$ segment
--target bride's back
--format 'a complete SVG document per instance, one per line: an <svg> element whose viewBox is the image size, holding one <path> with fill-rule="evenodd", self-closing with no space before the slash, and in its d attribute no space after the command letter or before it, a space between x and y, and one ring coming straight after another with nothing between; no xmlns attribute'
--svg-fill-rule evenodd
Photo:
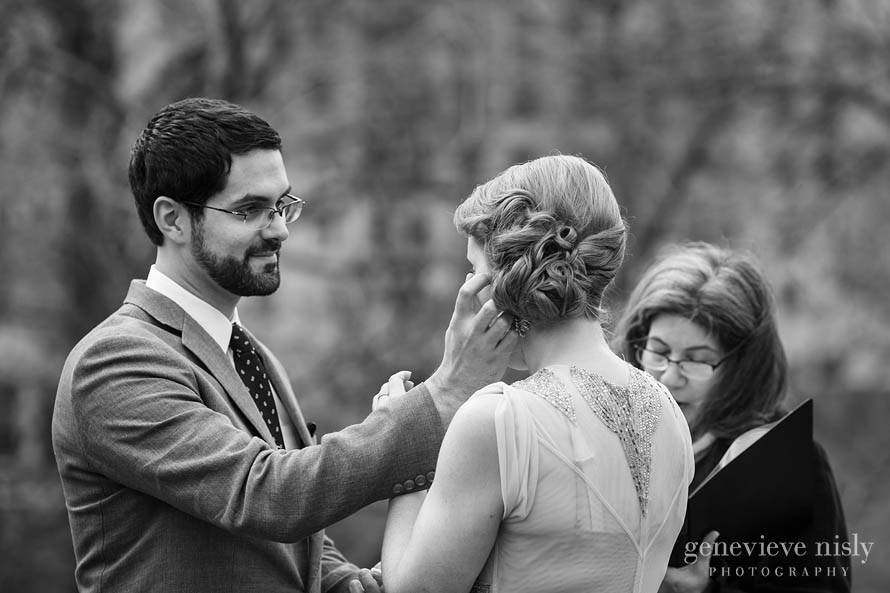
<svg viewBox="0 0 890 593"><path fill-rule="evenodd" d="M511 386L497 383L477 395L496 394L499 399L495 420L504 514L497 540L475 591L615 591L657 591L685 513L687 489L694 468L688 428L678 408L666 390L652 378L634 369L626 386L610 384L595 373L576 367L550 366Z"/></svg>

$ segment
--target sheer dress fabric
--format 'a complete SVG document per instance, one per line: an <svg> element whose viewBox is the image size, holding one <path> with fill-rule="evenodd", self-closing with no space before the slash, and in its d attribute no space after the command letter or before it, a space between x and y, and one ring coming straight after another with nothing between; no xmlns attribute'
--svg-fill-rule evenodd
<svg viewBox="0 0 890 593"><path fill-rule="evenodd" d="M695 472L691 441L686 421L667 389L646 373L628 366L630 379L626 385L613 385L592 372L575 367L550 366L513 385L494 383L474 395L499 394L495 417L502 496L505 510L495 545L473 592L656 592L664 576L670 552L684 520L689 484Z"/></svg>

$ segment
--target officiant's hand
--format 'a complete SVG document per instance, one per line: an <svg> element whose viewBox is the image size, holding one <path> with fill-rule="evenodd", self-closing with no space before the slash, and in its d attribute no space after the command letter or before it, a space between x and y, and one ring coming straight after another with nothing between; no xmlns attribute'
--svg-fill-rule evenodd
<svg viewBox="0 0 890 593"><path fill-rule="evenodd" d="M498 311L492 300L488 299L480 305L480 294L490 284L491 278L489 274L468 274L466 281L459 290L454 311L445 336L445 352L440 366L425 383L432 396L445 426L449 424L457 409L471 394L485 386L501 379L506 369L509 358L518 340L516 332L510 330L512 316Z"/></svg>
<svg viewBox="0 0 890 593"><path fill-rule="evenodd" d="M668 568L664 579L659 589L659 593L701 593L707 591L711 581L709 577L711 552L715 541L719 535L717 531L712 531L705 536L699 548L699 552L695 561L680 568ZM702 547L705 543L707 553L702 553Z"/></svg>

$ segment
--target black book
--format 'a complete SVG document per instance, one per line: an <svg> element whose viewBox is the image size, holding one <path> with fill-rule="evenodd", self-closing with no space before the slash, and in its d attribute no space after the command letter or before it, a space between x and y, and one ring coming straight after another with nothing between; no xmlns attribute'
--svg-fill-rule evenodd
<svg viewBox="0 0 890 593"><path fill-rule="evenodd" d="M690 493L684 525L672 552L669 566L682 566L688 563L703 537L713 529L721 533L717 541L726 553L713 555L712 561L730 566L751 565L750 559L759 555L762 543L790 541L812 521L815 456L812 434L813 416L813 402L809 398L784 417L767 432L724 467L712 474ZM739 543L733 548L728 548L735 542Z"/></svg>

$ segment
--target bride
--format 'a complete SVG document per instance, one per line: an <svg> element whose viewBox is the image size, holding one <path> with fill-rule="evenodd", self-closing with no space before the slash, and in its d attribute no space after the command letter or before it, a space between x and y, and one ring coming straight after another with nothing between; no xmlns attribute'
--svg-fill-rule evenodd
<svg viewBox="0 0 890 593"><path fill-rule="evenodd" d="M510 385L495 383L477 392L455 415L442 445L431 489L400 496L390 502L382 553L382 574L387 592L548 591L657 591L685 514L687 490L694 468L689 430L680 411L664 386L612 353L603 334L601 300L624 257L626 229L611 189L599 169L579 157L548 156L510 168L475 190L456 210L455 225L468 236L467 256L476 274L491 274L490 297L498 308L514 316L514 329L521 337L510 362L512 368L529 371L530 377ZM390 396L400 396L394 379Z"/></svg>

